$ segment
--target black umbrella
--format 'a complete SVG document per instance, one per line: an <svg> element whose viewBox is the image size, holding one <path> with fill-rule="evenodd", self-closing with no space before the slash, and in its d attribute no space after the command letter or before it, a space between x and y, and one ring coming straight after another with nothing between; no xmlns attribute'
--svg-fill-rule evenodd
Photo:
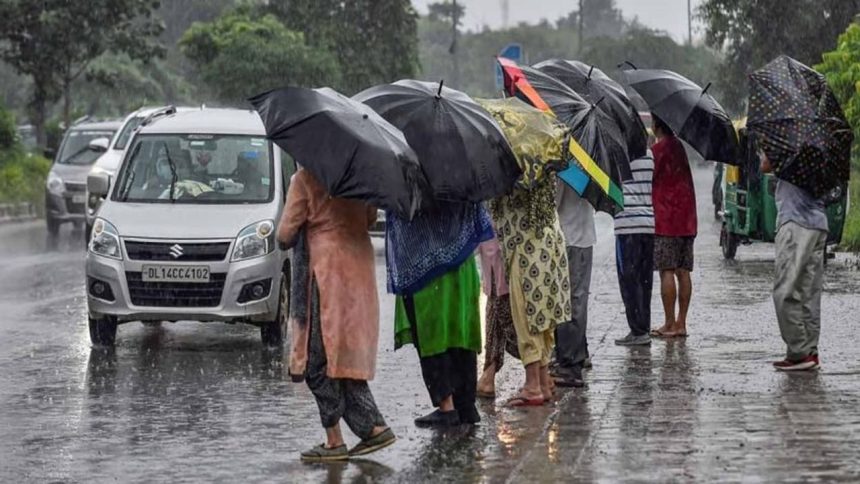
<svg viewBox="0 0 860 484"><path fill-rule="evenodd" d="M680 138L688 143L707 160L734 164L738 164L738 145L737 136L730 118L716 100L707 93L710 83L704 89L688 79L672 71L658 70L634 69L625 71L625 76L628 83L645 101L653 113L660 117Z"/></svg>
<svg viewBox="0 0 860 484"><path fill-rule="evenodd" d="M534 68L557 79L582 96L587 102L598 105L601 110L612 116L626 139L628 155L632 159L645 157L647 149L647 136L646 129L636 109L630 100L622 86L610 78L601 70L591 65L578 61L551 59L535 65Z"/></svg>
<svg viewBox="0 0 860 484"><path fill-rule="evenodd" d="M409 144L416 152L423 171L436 199L446 201L482 201L508 193L521 173L514 155L501 129L489 113L463 92L443 87L441 83L431 83L412 80L402 80L394 83L372 87L356 95L353 99L365 103L403 132Z"/></svg>
<svg viewBox="0 0 860 484"><path fill-rule="evenodd" d="M536 69L518 66L508 59L498 59L502 67L506 93L524 100L536 108L550 111L569 128L576 143L571 143L571 152L578 161L585 172L597 185L572 183L572 179L566 177L569 173L562 172L561 177L590 202L595 209L614 214L623 207L622 180L632 179L625 140L614 119L593 104L589 103L560 81ZM579 149L583 150L593 162L583 162ZM576 171L578 167L574 166L570 170Z"/></svg>
<svg viewBox="0 0 860 484"><path fill-rule="evenodd" d="M835 188L841 187L848 181L850 174L850 153L853 136L852 130L833 92L827 84L824 76L805 65L787 56L781 56L750 75L750 99L747 125L773 165L777 176L805 189L817 197L822 197Z"/></svg>
<svg viewBox="0 0 860 484"><path fill-rule="evenodd" d="M401 132L366 106L350 99L329 88L315 89L288 87L260 94L248 99L263 119L268 138L292 156L321 182L333 197L360 199L379 207L395 212L402 217L411 219L422 202L423 177L415 154L409 146Z"/></svg>

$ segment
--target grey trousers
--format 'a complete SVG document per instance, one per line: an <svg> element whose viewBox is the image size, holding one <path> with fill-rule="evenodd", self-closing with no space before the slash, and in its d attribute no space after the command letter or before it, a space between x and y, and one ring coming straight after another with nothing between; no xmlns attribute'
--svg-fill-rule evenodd
<svg viewBox="0 0 860 484"><path fill-rule="evenodd" d="M795 361L811 355L817 355L821 320L820 310L824 268L824 255L827 233L823 231L808 229L794 222L787 222L780 227L776 236L775 280L773 298L781 335L787 346L786 358Z"/></svg>
<svg viewBox="0 0 860 484"><path fill-rule="evenodd" d="M589 357L586 335L587 323L588 302L592 270L593 248L582 248L567 246L567 252L570 278L572 321L559 325L556 329L556 362L563 367L581 366L585 359Z"/></svg>
<svg viewBox="0 0 860 484"><path fill-rule="evenodd" d="M347 379L335 379L327 376L327 360L321 330L319 299L318 292L315 286L312 298L313 311L309 339L308 361L305 378L318 406L322 427L331 428L343 419L354 434L363 440L370 438L375 426L385 427L386 423L378 409L367 381Z"/></svg>

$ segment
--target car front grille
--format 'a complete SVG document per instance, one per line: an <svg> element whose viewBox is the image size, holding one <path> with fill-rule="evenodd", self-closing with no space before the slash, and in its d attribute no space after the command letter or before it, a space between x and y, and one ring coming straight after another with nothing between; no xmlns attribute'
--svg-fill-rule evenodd
<svg viewBox="0 0 860 484"><path fill-rule="evenodd" d="M127 253L130 259L146 261L222 261L226 258L230 242L206 243L190 243L156 242L124 241Z"/></svg>
<svg viewBox="0 0 860 484"><path fill-rule="evenodd" d="M131 301L135 306L152 307L214 307L219 306L226 279L226 273L210 273L210 283L143 282L141 272L125 272Z"/></svg>
<svg viewBox="0 0 860 484"><path fill-rule="evenodd" d="M71 193L82 193L86 192L86 184L66 182L65 185L65 191Z"/></svg>

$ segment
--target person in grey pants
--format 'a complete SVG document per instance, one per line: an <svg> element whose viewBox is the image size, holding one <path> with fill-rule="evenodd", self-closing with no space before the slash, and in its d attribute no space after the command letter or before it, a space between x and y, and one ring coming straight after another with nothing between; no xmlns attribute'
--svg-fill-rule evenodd
<svg viewBox="0 0 860 484"><path fill-rule="evenodd" d="M582 370L589 355L586 335L587 323L588 302L592 269L593 247L596 241L594 222L594 211L591 205L566 184L559 181L556 198L556 202L560 223L564 234L569 264L572 318L570 322L560 324L556 329L556 367L553 373L557 386L577 387L584 386Z"/></svg>
<svg viewBox="0 0 860 484"><path fill-rule="evenodd" d="M785 180L778 179L775 194L778 214L777 221L775 275L773 298L780 331L787 348L785 359L772 363L778 371L793 371L814 370L820 367L818 346L821 322L821 299L823 283L825 246L828 232L828 221L824 202ZM763 155L761 167L762 172L770 172L772 167L767 157Z"/></svg>

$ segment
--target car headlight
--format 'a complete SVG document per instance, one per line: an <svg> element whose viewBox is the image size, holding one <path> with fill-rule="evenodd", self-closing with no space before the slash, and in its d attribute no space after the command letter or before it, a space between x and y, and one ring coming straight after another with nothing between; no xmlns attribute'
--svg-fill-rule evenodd
<svg viewBox="0 0 860 484"><path fill-rule="evenodd" d="M115 227L104 219L98 218L93 225L91 238L89 244L89 249L92 253L119 260L122 260L119 235Z"/></svg>
<svg viewBox="0 0 860 484"><path fill-rule="evenodd" d="M56 195L62 195L65 189L63 180L57 175L53 172L49 172L46 182L46 187L49 192Z"/></svg>
<svg viewBox="0 0 860 484"><path fill-rule="evenodd" d="M274 222L270 220L266 220L247 226L238 234L231 259L231 262L246 260L267 255L273 251L275 247L275 237Z"/></svg>

